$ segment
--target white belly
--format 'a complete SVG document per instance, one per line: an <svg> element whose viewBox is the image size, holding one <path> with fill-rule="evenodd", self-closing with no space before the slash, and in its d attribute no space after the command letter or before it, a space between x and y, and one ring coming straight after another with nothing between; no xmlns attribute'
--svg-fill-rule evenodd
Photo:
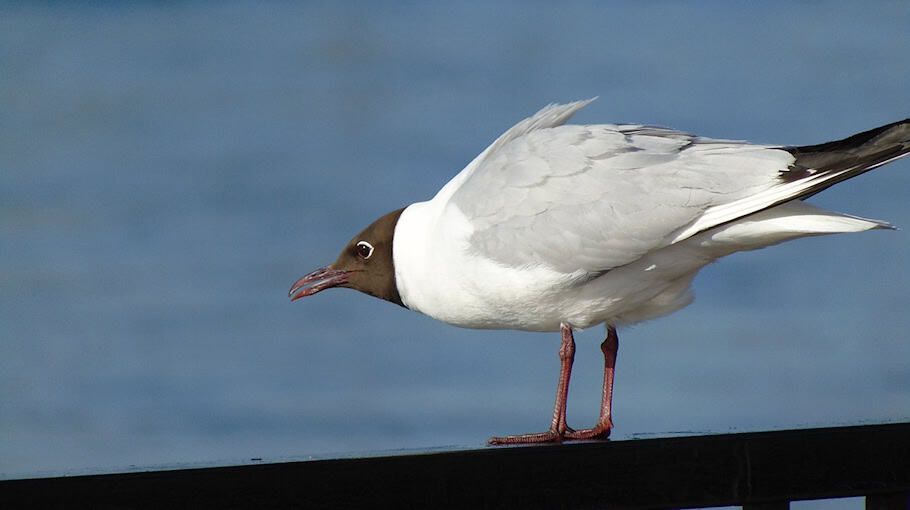
<svg viewBox="0 0 910 510"><path fill-rule="evenodd" d="M604 322L613 325L631 324L671 313L691 303L690 283L698 271L713 260L738 251L756 249L799 237L876 228L879 224L822 210L797 201L784 204L746 217L649 253L632 263L598 274L583 272L563 273L542 266L512 267L497 263L473 252L467 244L471 227L462 217L428 228L407 230L408 208L398 224L404 223L406 230L396 229L394 252L397 284L403 301L409 308L450 324L466 328L558 331L562 322L582 329Z"/></svg>

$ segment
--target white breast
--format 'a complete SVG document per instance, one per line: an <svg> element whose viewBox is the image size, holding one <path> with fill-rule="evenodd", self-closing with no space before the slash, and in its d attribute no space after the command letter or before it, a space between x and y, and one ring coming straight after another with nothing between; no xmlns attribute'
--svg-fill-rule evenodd
<svg viewBox="0 0 910 510"><path fill-rule="evenodd" d="M588 273L582 270L566 274L543 266L510 267L483 257L473 252L467 241L472 233L470 222L450 206L442 216L431 201L408 206L396 226L393 249L397 285L404 304L410 308L452 325L471 328L558 331L562 321L583 328L614 318L653 299L674 286L681 273L691 272L706 263L700 259L690 264L662 264L658 271L647 261L601 274ZM663 296L660 316L689 303L688 297ZM690 277L673 294L685 295Z"/></svg>

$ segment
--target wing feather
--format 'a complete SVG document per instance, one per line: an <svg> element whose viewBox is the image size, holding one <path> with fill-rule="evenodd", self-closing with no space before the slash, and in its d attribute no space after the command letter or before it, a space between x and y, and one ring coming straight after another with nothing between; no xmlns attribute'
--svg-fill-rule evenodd
<svg viewBox="0 0 910 510"><path fill-rule="evenodd" d="M633 262L645 254L686 239L698 233L789 201L812 195L836 183L910 154L910 120L893 123L836 142L806 147L782 147L704 138L665 128L636 125L564 125L568 118L592 100L560 105L551 105L507 131L442 189L435 199L471 222L470 247L486 257L511 266L545 266L568 274L580 271L601 272Z"/></svg>
<svg viewBox="0 0 910 510"><path fill-rule="evenodd" d="M483 255L508 265L544 265L564 272L585 271L598 272L629 263L645 253L680 240L680 232L695 223L712 206L732 202L770 185L793 158L787 151L775 150L773 156L766 154L770 149L738 142L710 140L667 129L633 125L549 126L526 130L484 152L466 171L470 170L450 196L447 207L455 207L470 220L473 230L469 245Z"/></svg>

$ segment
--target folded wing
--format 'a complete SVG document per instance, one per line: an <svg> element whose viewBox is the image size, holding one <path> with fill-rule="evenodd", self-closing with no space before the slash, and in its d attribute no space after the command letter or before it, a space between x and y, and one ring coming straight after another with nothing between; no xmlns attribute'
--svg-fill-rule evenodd
<svg viewBox="0 0 910 510"><path fill-rule="evenodd" d="M600 272L632 262L648 252L681 241L697 233L791 200L813 194L831 185L902 156L910 150L908 121L885 126L838 142L799 148L759 145L697 137L674 130L636 125L563 125L587 101L548 107L505 133L439 193L448 196L446 207L457 208L472 224L471 247L487 257L511 265L542 265L568 273L577 271Z"/></svg>

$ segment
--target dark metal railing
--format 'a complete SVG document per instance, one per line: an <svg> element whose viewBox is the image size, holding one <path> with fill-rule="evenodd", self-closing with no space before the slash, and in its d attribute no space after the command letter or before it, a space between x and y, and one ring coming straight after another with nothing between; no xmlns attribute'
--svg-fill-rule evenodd
<svg viewBox="0 0 910 510"><path fill-rule="evenodd" d="M0 481L0 508L241 508L368 508L394 506L409 508L689 508L740 505L749 510L788 509L790 501L865 496L867 509L902 510L910 509L910 423L891 424L824 428L523 447L492 447L474 450L161 471Z"/></svg>

